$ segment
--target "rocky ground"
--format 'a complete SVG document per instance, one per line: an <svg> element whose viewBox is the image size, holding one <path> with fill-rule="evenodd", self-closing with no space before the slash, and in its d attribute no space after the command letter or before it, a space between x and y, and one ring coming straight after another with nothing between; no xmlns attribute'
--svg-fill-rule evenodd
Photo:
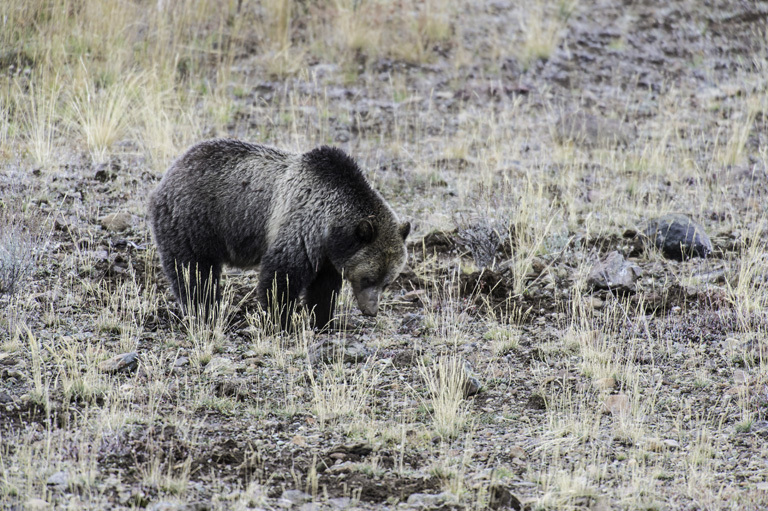
<svg viewBox="0 0 768 511"><path fill-rule="evenodd" d="M322 143L339 145L359 160L374 184L414 229L408 243L409 261L376 320L363 319L346 289L341 306L349 327L335 332L276 333L264 324L251 295L258 273L232 270L227 273L229 315L216 329L178 320L146 223L146 197L162 175L129 130L99 164L60 129L56 162L39 166L4 137L1 173L0 285L0 508L7 509L569 509L762 509L768 506L768 346L766 234L767 4L759 2L625 2L585 0L528 6L502 1L457 3L450 22L450 37L426 48L422 59L360 53L349 63L307 55L301 72L271 75L258 51L245 49L234 57L216 119L200 115L199 137L227 135L301 151ZM296 48L310 47L311 8L294 14L291 37ZM557 43L547 55L529 59L520 49L552 28ZM9 77L20 69L0 58Z"/></svg>

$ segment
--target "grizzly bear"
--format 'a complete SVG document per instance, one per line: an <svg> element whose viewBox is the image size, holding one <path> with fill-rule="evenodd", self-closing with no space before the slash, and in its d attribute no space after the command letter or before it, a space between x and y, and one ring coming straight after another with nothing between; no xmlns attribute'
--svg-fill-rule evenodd
<svg viewBox="0 0 768 511"><path fill-rule="evenodd" d="M164 272L171 284L173 292L186 314L206 314L220 298L219 283L223 263L240 268L259 267L257 298L266 311L279 311L282 328L288 328L302 297L316 327L323 327L332 322L337 298L344 277L350 284L363 315L376 316L381 293L399 275L406 262L405 240L410 231L410 223L401 222L382 196L372 188L353 159L338 148L322 146L302 155L231 139L213 139L193 146L170 166L149 201L150 221Z"/></svg>

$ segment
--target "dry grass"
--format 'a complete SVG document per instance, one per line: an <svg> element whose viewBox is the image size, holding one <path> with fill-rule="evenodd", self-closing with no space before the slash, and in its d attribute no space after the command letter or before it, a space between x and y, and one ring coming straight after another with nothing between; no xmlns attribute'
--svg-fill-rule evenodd
<svg viewBox="0 0 768 511"><path fill-rule="evenodd" d="M42 498L54 508L144 508L162 501L209 504L212 509L278 507L282 489L302 489L322 504L337 496L359 498L364 509L394 508L411 493L446 493L470 510L489 506L492 484L502 484L533 509L762 509L765 503L766 333L765 122L765 39L749 67L733 62L726 78L714 64L694 74L635 87L618 66L607 74L583 55L606 49L596 60L632 57L637 38L624 23L584 45L569 23L603 15L588 2L535 2L531 5L432 0L226 1L5 0L0 9L0 397L0 460L0 500L24 509ZM212 136L234 136L295 150L331 143L349 150L397 211L414 223L413 241L434 230L481 233L449 249L412 250L410 283L388 295L376 322L362 320L347 288L339 299L345 328L332 333L313 333L302 316L291 334L279 331L272 312L253 305L253 272L227 274L225 298L213 324L200 318L178 319L143 221L122 232L105 231L95 219L108 211L129 211L143 218L147 195L168 163L191 143ZM628 251L623 232L656 214L681 210L703 223L716 240L716 258L673 263L650 251L634 258L645 272L635 296L618 297L586 288L586 276L606 243ZM562 107L603 115L635 130L626 145L556 144L550 128ZM327 338L361 341L376 353L364 362L307 363L310 345ZM135 374L108 374L98 368L101 361L131 350L141 355ZM462 290L462 284L482 271L501 278L508 296L500 298L487 289ZM465 361L470 361L485 387L477 398L464 397ZM563 69L584 91L552 84ZM69 479L63 489L49 483L49 476L64 471ZM682 73L699 65L694 59L663 69Z"/></svg>

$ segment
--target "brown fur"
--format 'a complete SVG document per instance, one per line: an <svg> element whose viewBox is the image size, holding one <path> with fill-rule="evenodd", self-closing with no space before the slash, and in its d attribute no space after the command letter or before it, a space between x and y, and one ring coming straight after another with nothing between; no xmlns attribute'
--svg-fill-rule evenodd
<svg viewBox="0 0 768 511"><path fill-rule="evenodd" d="M317 326L325 326L332 318L343 275L350 282L363 314L376 315L381 291L397 277L405 263L406 255L404 241L410 230L409 223L401 223L384 199L371 187L354 161L337 148L322 147L301 155L234 140L216 139L195 145L173 163L150 198L149 209L153 232L165 274L171 282L174 294L181 304L203 305L206 311L219 296L219 280L223 263L238 267L261 267L257 296L266 309L280 308L283 325L287 325L301 295L313 313ZM180 276L185 268L191 273L188 285Z"/></svg>

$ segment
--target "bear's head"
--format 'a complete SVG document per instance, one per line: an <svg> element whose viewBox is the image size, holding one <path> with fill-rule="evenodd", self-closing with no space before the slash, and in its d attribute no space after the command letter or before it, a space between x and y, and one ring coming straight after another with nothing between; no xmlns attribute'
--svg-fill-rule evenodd
<svg viewBox="0 0 768 511"><path fill-rule="evenodd" d="M405 265L407 256L405 240L411 230L410 222L400 223L396 220L380 223L374 218L366 218L357 223L354 234L356 242L361 246L344 264L343 275L349 281L361 312L368 316L377 316L380 297L384 289L396 279Z"/></svg>

